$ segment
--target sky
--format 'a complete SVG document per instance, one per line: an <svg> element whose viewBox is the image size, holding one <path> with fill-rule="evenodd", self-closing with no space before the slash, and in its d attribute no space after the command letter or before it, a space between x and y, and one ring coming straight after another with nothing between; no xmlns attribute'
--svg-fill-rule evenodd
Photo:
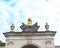
<svg viewBox="0 0 60 48"><path fill-rule="evenodd" d="M20 31L21 33L21 30L19 26L21 26L22 22L26 24L27 24L27 19L30 18L32 19L34 25L35 22L38 22L39 27L40 25L39 31L45 31L45 27L44 26L46 23L47 21L49 25L49 30L52 31L56 31L56 34L54 38L54 44L56 45L60 45L60 0L0 0L0 40L4 42L5 42L5 38L6 39L3 34L3 33L8 32L10 31L10 27L13 22L15 26L15 30L13 31Z"/></svg>

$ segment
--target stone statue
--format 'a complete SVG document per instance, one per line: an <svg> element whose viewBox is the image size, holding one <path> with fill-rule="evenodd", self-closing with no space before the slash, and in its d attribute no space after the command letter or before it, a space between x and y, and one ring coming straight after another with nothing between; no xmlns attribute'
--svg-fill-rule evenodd
<svg viewBox="0 0 60 48"><path fill-rule="evenodd" d="M32 25L32 21L30 17L28 20L28 24L26 26L23 22L22 25L19 27L21 28L23 32L37 32L39 27L37 24L37 21L36 23Z"/></svg>

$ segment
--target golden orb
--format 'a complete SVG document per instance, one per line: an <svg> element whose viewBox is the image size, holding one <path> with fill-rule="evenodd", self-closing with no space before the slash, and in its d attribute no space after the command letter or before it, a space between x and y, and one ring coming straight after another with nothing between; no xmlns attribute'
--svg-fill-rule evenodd
<svg viewBox="0 0 60 48"><path fill-rule="evenodd" d="M30 18L28 18L27 23L30 27L32 24L32 19Z"/></svg>

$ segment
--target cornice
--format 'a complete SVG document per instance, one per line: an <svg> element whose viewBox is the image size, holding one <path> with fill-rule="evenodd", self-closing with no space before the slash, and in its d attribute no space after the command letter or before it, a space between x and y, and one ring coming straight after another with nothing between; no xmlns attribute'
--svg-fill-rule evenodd
<svg viewBox="0 0 60 48"><path fill-rule="evenodd" d="M2 33L6 36L4 37L11 36L55 36L56 32L57 31L39 31L37 32L10 32Z"/></svg>

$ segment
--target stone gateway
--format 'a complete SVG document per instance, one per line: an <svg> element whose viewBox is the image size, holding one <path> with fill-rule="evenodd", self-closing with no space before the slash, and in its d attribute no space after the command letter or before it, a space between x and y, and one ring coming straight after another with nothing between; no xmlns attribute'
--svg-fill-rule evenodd
<svg viewBox="0 0 60 48"><path fill-rule="evenodd" d="M13 24L11 27L11 31L9 32L4 33L4 34L6 38L6 44L5 48L55 48L54 45L54 37L56 33L56 31L49 31L48 28L49 30L49 26L46 22L46 26L45 24L46 31L38 31L39 26L37 24L33 25L29 25L31 24L27 25L23 24L24 25L20 26L22 30L22 32L14 32L14 30L15 26Z"/></svg>

